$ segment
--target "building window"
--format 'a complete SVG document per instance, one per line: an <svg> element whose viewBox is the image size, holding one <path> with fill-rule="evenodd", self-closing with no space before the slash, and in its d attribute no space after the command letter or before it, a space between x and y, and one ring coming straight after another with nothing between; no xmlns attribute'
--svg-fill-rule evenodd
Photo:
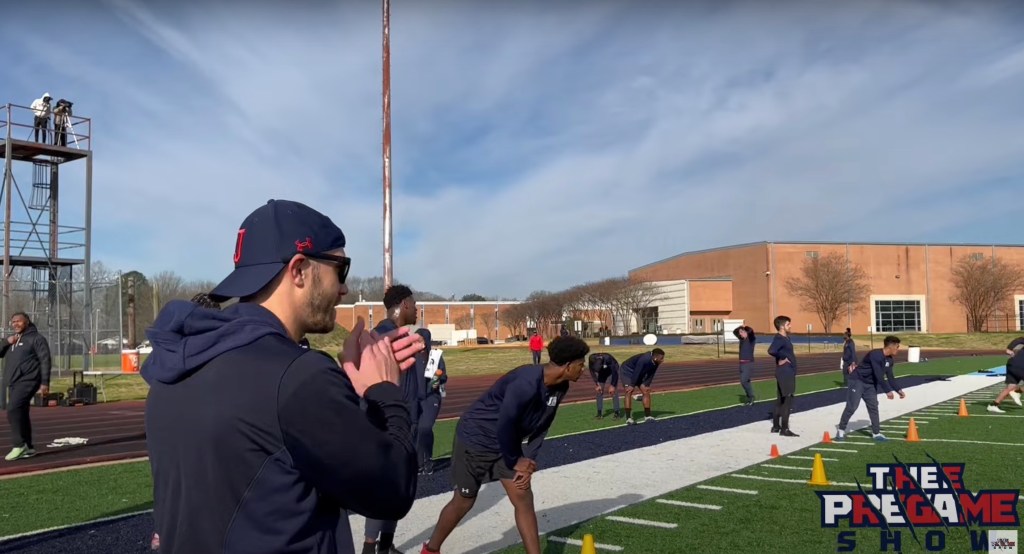
<svg viewBox="0 0 1024 554"><path fill-rule="evenodd" d="M875 300L875 332L884 333L909 331L916 332L921 332L921 302L917 300Z"/></svg>
<svg viewBox="0 0 1024 554"><path fill-rule="evenodd" d="M980 261L984 260L985 256L983 253L972 253L970 257L972 261Z"/></svg>
<svg viewBox="0 0 1024 554"><path fill-rule="evenodd" d="M812 259L816 259L819 257L819 253L816 251L806 251L805 253L806 257Z"/></svg>
<svg viewBox="0 0 1024 554"><path fill-rule="evenodd" d="M694 333L700 333L704 332L704 318L695 318L693 321Z"/></svg>
<svg viewBox="0 0 1024 554"><path fill-rule="evenodd" d="M1018 330L1024 330L1024 300L1018 300Z"/></svg>

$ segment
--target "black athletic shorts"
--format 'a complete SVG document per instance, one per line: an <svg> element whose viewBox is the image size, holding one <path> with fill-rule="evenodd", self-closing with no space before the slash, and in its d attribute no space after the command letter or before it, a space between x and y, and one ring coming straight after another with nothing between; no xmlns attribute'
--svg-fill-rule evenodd
<svg viewBox="0 0 1024 554"><path fill-rule="evenodd" d="M1024 375L1021 374L1021 370L1014 367L1007 366L1006 370L1005 383L1008 385L1012 384L1016 385L1024 382Z"/></svg>
<svg viewBox="0 0 1024 554"><path fill-rule="evenodd" d="M452 479L458 493L462 496L468 498L476 497L482 484L496 481L500 479L514 479L515 471L507 467L500 453L494 453L469 450L460 440L456 434L453 444L453 448L451 460L452 466Z"/></svg>
<svg viewBox="0 0 1024 554"><path fill-rule="evenodd" d="M779 396L786 396L795 395L796 385L796 377L795 372L778 369L776 371L777 389Z"/></svg>

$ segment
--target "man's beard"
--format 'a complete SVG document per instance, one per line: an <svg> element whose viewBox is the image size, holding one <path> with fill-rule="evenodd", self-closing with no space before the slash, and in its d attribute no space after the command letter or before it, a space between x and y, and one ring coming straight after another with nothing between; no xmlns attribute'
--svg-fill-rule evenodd
<svg viewBox="0 0 1024 554"><path fill-rule="evenodd" d="M322 284L319 272L315 272L312 277L311 284L311 295L306 299L305 312L307 333L323 334L332 332L336 323L336 315L335 310L336 296L329 293Z"/></svg>

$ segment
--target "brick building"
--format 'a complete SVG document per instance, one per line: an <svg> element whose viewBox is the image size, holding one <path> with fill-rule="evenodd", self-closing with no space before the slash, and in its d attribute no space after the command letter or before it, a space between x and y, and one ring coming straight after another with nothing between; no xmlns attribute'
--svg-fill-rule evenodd
<svg viewBox="0 0 1024 554"><path fill-rule="evenodd" d="M518 301L416 301L419 314L417 325L423 327L434 325L454 325L458 330L476 329L476 337L485 337L494 340L504 339L513 334L502 317L502 312L509 306L518 304ZM366 320L368 326L373 327L386 317L386 311L382 302L363 302L351 304L343 304L336 307L336 320L339 325L350 331L360 316Z"/></svg>
<svg viewBox="0 0 1024 554"><path fill-rule="evenodd" d="M1024 245L985 245L786 242L759 242L686 253L630 270L630 277L659 284L664 293L652 308L651 319L657 321L657 331L665 333L688 333L715 332L726 319L742 320L764 332L771 330L774 317L781 314L791 316L795 331L805 332L809 323L813 325L812 333L824 331L816 314L801 309L799 300L788 293L784 282L798 276L805 258L836 252L862 267L869 277L870 292L863 304L843 315L834 325L833 333L849 326L856 333L867 333L869 328L876 333L903 332L948 333L966 332L966 317L961 307L949 299L953 293L952 269L962 255L997 257L1007 262L1024 266ZM1006 309L990 319L989 331L1021 330L1024 324L1024 289L1006 299Z"/></svg>

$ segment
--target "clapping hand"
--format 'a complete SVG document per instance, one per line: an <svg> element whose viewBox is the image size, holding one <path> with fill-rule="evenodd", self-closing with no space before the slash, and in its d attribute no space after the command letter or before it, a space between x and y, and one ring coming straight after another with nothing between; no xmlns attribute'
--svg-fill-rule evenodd
<svg viewBox="0 0 1024 554"><path fill-rule="evenodd" d="M402 328L390 333L380 334L366 330L364 320L360 317L346 341L339 356L339 360L343 369L349 377L357 394L362 397L368 387L387 381L397 385L402 371L412 366L415 362L413 356L425 347L422 338L418 334L409 336L408 329Z"/></svg>

